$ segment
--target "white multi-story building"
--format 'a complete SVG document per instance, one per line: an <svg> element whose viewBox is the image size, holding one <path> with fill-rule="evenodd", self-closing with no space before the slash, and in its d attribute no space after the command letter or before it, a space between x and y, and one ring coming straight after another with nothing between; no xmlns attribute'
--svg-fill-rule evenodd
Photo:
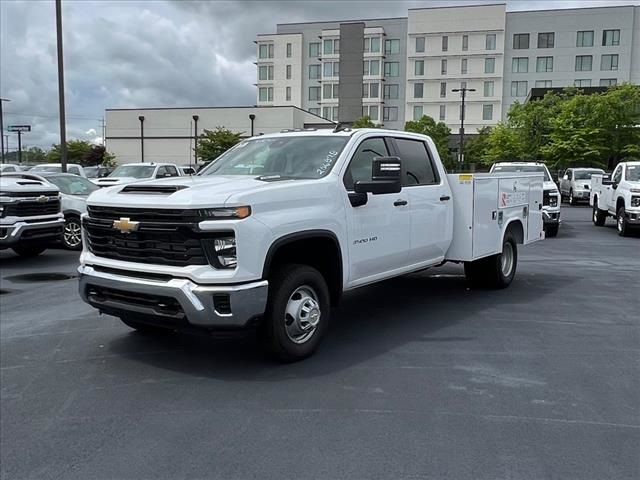
<svg viewBox="0 0 640 480"><path fill-rule="evenodd" d="M279 24L275 35L259 35L257 39L258 105L294 105L333 121L352 122L365 115L388 128L403 128L405 122L429 115L437 121L443 121L456 133L461 123L461 94L452 90L467 88L464 122L468 134L503 120L514 102L524 102L532 88L610 86L625 82L640 83L640 6L627 6L507 12L504 4L410 9L407 17L346 21Z"/></svg>

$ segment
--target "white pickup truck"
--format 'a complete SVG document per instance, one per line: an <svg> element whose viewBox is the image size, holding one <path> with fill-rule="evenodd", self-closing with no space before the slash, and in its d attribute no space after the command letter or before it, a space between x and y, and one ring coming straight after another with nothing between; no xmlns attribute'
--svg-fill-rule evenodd
<svg viewBox="0 0 640 480"><path fill-rule="evenodd" d="M255 137L241 142L196 176L166 179L101 189L88 199L88 214L83 217L84 250L81 256L79 291L83 299L99 311L116 316L133 329L237 329L256 325L265 347L283 361L296 361L313 353L326 331L331 308L338 303L343 292L386 279L450 262L463 263L468 280L475 287L504 288L510 284L517 270L517 246L544 239L542 218L543 174L488 175L446 174L432 139L422 135L377 129L339 130L299 131Z"/></svg>
<svg viewBox="0 0 640 480"><path fill-rule="evenodd" d="M618 164L610 178L603 175L593 175L590 202L593 209L593 223L598 226L603 226L608 216L613 216L616 220L618 233L625 237L633 226L640 226L640 161L634 162L623 162Z"/></svg>

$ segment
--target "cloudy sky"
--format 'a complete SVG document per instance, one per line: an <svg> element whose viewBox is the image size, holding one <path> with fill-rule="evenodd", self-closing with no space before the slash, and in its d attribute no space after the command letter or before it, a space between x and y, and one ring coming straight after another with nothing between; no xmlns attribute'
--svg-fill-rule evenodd
<svg viewBox="0 0 640 480"><path fill-rule="evenodd" d="M255 104L255 46L253 42L257 33L275 33L276 24L301 21L340 20L385 16L406 16L408 8L457 4L492 3L496 1L453 0L393 1L388 0L256 1L134 1L130 0L108 1L63 0L64 50L68 138L100 141L101 129L100 124L105 108L128 107L246 105ZM4 104L5 124L32 124L32 133L23 136L26 145L46 148L59 141L55 16L53 0L2 0L0 4L0 96L12 100ZM511 11L518 10L622 4L640 4L639 0L509 0L506 8ZM9 146L16 149L16 139L11 137Z"/></svg>

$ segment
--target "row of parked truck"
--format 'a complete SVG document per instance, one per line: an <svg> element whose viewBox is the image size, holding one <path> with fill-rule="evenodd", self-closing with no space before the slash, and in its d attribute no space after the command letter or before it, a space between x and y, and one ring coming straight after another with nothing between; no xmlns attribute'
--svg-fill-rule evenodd
<svg viewBox="0 0 640 480"><path fill-rule="evenodd" d="M507 288L515 276L519 245L530 244L556 234L560 219L560 192L543 164L510 162L494 165L489 174L447 174L432 139L418 134L377 129L336 129L332 131L307 130L260 136L242 141L195 176L175 176L96 189L86 201L86 213L81 215L83 248L79 270L80 297L101 312L118 317L128 326L142 331L183 330L204 332L256 328L266 350L285 361L299 360L313 354L325 334L332 307L337 306L344 292L400 275L437 267L449 262L462 264L469 283L475 288ZM2 175L2 247L12 246L19 254L34 254L38 240L58 234L65 223L57 188L44 177L41 181L26 174ZM624 164L618 183L600 182L610 189L606 202L616 204L619 192L634 182L637 164ZM640 208L633 196L621 212L630 219L637 218ZM598 190L598 211L604 210L604 190Z"/></svg>

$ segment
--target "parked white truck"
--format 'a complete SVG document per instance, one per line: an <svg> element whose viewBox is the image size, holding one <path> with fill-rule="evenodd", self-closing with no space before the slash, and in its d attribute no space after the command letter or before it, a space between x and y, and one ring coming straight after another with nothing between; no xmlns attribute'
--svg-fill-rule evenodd
<svg viewBox="0 0 640 480"><path fill-rule="evenodd" d="M422 135L376 129L301 131L259 136L241 142L196 176L171 178L102 189L89 196L87 215L83 217L85 245L81 258L79 287L82 298L100 311L115 316L134 329L234 329L256 326L266 348L283 361L296 361L313 353L326 331L331 307L337 304L343 292L386 279L451 262L463 263L471 285L500 288L510 285L516 272L518 244L527 244L544 238L542 220L543 174L488 175L446 174L432 139Z"/></svg>
<svg viewBox="0 0 640 480"><path fill-rule="evenodd" d="M608 215L615 218L619 235L626 236L632 227L640 226L640 161L619 163L610 177L603 175L593 175L590 203L593 209L593 223L597 226L603 226Z"/></svg>

